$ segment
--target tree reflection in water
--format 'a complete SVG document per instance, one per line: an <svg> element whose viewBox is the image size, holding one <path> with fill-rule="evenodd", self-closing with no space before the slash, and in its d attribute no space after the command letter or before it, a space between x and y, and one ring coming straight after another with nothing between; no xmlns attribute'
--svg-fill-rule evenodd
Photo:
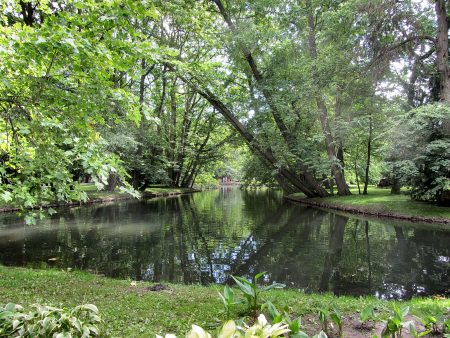
<svg viewBox="0 0 450 338"><path fill-rule="evenodd" d="M231 274L249 276L260 271L268 271L267 282L277 281L307 291L331 291L337 294L371 294L387 298L408 298L417 294L447 293L450 286L450 232L418 225L377 220L358 219L320 210L282 202L281 193L274 191L244 191L234 188L229 188L183 196L143 201L129 201L106 205L97 205L61 210L58 214L34 227L26 227L14 214L1 215L0 238L0 263L7 265L42 267L73 268L92 271L114 277L125 277L139 280L168 281L184 283L226 283Z"/></svg>

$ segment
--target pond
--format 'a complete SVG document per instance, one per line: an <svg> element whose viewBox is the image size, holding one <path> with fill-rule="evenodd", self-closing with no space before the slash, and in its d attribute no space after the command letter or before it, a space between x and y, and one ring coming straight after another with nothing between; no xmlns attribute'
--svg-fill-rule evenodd
<svg viewBox="0 0 450 338"><path fill-rule="evenodd" d="M166 281L181 283L226 283L230 275L248 276L266 270L265 282L275 281L309 292L328 291L337 294L363 295L370 294L380 298L406 299L414 295L448 294L450 287L450 231L435 225L421 225L390 220L365 219L284 202L280 192L267 190L245 191L238 188L225 187L221 189L181 196L146 200L136 200L60 209L58 213L34 226L25 226L19 217L12 214L0 214L0 264L38 268L80 269L119 278L130 278L135 280Z"/></svg>

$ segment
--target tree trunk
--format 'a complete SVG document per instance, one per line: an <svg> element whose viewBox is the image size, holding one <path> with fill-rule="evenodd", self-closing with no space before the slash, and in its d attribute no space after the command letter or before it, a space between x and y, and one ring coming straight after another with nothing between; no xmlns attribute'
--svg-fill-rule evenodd
<svg viewBox="0 0 450 338"><path fill-rule="evenodd" d="M28 26L33 26L34 22L34 19L35 7L31 1L23 1L21 0L20 3L21 8L21 12L24 23Z"/></svg>
<svg viewBox="0 0 450 338"><path fill-rule="evenodd" d="M311 190L309 186L298 176L285 166L280 166L278 161L277 161L270 148L263 148L254 137L233 114L224 103L219 100L208 88L200 88L197 83L179 74L179 78L192 87L197 93L203 97L226 118L231 125L236 129L246 142L249 148L263 160L272 170L276 170L278 174L295 187L309 197L323 197L329 194L323 189L325 192Z"/></svg>
<svg viewBox="0 0 450 338"><path fill-rule="evenodd" d="M181 174L184 167L186 148L190 132L191 123L192 119L192 110L196 103L196 93L193 93L186 99L185 104L181 135L180 138L180 144L179 151L177 155L177 163L179 164L179 168L177 174L176 173L175 185L179 187L181 176Z"/></svg>
<svg viewBox="0 0 450 338"><path fill-rule="evenodd" d="M144 104L145 94L145 82L146 74L142 73L140 78L139 95L139 109L141 117L141 129L143 126L143 120L144 122L143 115ZM144 71L146 67L146 64L145 59L142 59L141 62L141 70Z"/></svg>
<svg viewBox="0 0 450 338"><path fill-rule="evenodd" d="M171 167L169 169L169 176L172 185L176 185L176 165L177 167L176 158L176 139L177 117L177 99L176 95L177 79L176 76L173 81L170 93L170 121L168 130L169 132L168 136L169 140L168 157L171 163Z"/></svg>
<svg viewBox="0 0 450 338"><path fill-rule="evenodd" d="M435 5L435 10L437 19L438 29L437 33L436 54L436 60L439 73L440 77L440 100L447 103L450 103L450 75L448 57L448 47L449 49L448 40L448 26L446 4L447 1L443 0L436 0Z"/></svg>
<svg viewBox="0 0 450 338"><path fill-rule="evenodd" d="M392 183L391 192L389 193L399 195L401 192L401 185L399 180L394 173L392 180Z"/></svg>
<svg viewBox="0 0 450 338"><path fill-rule="evenodd" d="M335 148L334 142L329 123L328 115L328 111L320 89L317 85L315 91L315 97L318 109L319 109L319 114L322 130L325 137L325 144L328 157L331 163L331 169L336 182L339 195L350 195L351 193L346 183L342 165L337 158ZM317 61L317 51L315 31L315 20L311 6L311 1L307 0L307 5L310 9L309 10L308 20L309 32L308 43L310 56L313 61ZM318 74L317 67L313 66L313 73L314 77L318 77L317 72Z"/></svg>
<svg viewBox="0 0 450 338"><path fill-rule="evenodd" d="M194 160L193 161L190 165L190 172L187 172L182 182L182 186L192 188L192 186L198 173L198 171L200 164L200 157L202 152L206 146L210 138L210 133L212 129L211 124L212 126L212 122L210 122L210 126L208 128L208 132L205 138L198 149L195 152L196 155Z"/></svg>
<svg viewBox="0 0 450 338"><path fill-rule="evenodd" d="M120 179L118 175L114 173L110 173L108 178L107 180L107 184L105 188L107 191L111 192L115 191L115 189L120 182Z"/></svg>
<svg viewBox="0 0 450 338"><path fill-rule="evenodd" d="M358 194L361 195L361 190L359 180L358 169L357 162L358 164L359 154L359 150L357 145L356 147L356 153L354 161L354 169L356 181L358 189Z"/></svg>
<svg viewBox="0 0 450 338"><path fill-rule="evenodd" d="M358 188L358 194L361 195L361 192L359 180L357 168L357 160L355 160L354 165L355 174L357 186Z"/></svg>
<svg viewBox="0 0 450 338"><path fill-rule="evenodd" d="M342 87L339 85L337 85L335 103L335 112L336 120L340 120L341 118L342 106ZM338 160L340 161L342 168L346 167L345 166L344 159L344 152L343 147L344 149L342 138L340 134L340 132L338 132L335 138L336 140L337 148L336 155ZM344 169L341 170L344 174Z"/></svg>
<svg viewBox="0 0 450 338"><path fill-rule="evenodd" d="M372 113L370 113L369 118L369 131L367 147L367 159L365 171L365 180L363 192L363 195L367 195L367 191L369 180L369 173L371 156L371 152L372 134L373 126L372 117Z"/></svg>
<svg viewBox="0 0 450 338"><path fill-rule="evenodd" d="M276 125L280 132L290 152L295 155L296 154L295 137L289 130L284 121L275 102L276 102L271 92L266 87L264 82L265 80L263 75L259 69L251 52L246 47L242 47L241 50L251 70L253 76L266 101L269 106ZM328 194L324 188L318 183L305 165L298 160L297 163L301 172L301 180L306 189L310 191L317 196L325 196ZM236 32L236 27L232 21L231 18L220 0L212 0L217 6L221 15L229 28L232 32Z"/></svg>
<svg viewBox="0 0 450 338"><path fill-rule="evenodd" d="M161 120L164 109L165 102L166 96L167 79L166 76L166 67L165 65L162 74L162 86L161 95L158 106L157 105L156 111L156 115L159 120L159 122L157 125L157 133L160 139L161 135Z"/></svg>

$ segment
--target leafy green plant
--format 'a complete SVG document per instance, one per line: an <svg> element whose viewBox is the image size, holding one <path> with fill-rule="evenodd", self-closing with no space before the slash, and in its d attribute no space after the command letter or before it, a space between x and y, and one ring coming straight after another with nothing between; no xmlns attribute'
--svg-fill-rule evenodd
<svg viewBox="0 0 450 338"><path fill-rule="evenodd" d="M417 331L416 333L415 325L413 321L405 321L405 318L409 312L409 308L408 306L400 308L393 303L393 313L388 319L384 328L382 332L382 337L388 337L397 338L402 337L402 332L404 328L407 328L412 336L417 336Z"/></svg>
<svg viewBox="0 0 450 338"><path fill-rule="evenodd" d="M272 302L268 301L262 306L262 309L267 308L269 315L269 317L273 323L280 323L282 322L287 324L290 331L289 336L293 338L306 338L309 336L305 332L301 331L301 317L298 317L292 320L287 307L281 313Z"/></svg>
<svg viewBox="0 0 450 338"><path fill-rule="evenodd" d="M423 336L429 334L435 335L440 333L440 323L442 323L442 333L446 333L446 321L444 318L444 311L438 306L434 306L422 317L415 316L422 324L426 330L420 333L419 336ZM447 319L447 325L450 325L450 320Z"/></svg>
<svg viewBox="0 0 450 338"><path fill-rule="evenodd" d="M250 326L244 324L241 326L232 320L227 321L218 331L214 336L222 338L241 338L248 337L269 338L281 337L290 332L288 325L283 323L269 324L265 316L261 314L258 317L254 325ZM199 326L193 324L191 331L187 334L186 338L212 338L211 334ZM171 334L166 334L164 338L176 338L176 336ZM162 338L162 336L157 335L157 338Z"/></svg>
<svg viewBox="0 0 450 338"><path fill-rule="evenodd" d="M334 306L333 305L333 310L330 314L330 319L331 317L332 322L336 324L338 328L338 335L339 337L343 337L343 318L339 310Z"/></svg>
<svg viewBox="0 0 450 338"><path fill-rule="evenodd" d="M421 332L420 336L422 336L431 333L436 335L439 331L438 325L438 321L436 317L432 315L427 315L424 317L416 317L422 324L425 328L426 330L422 332Z"/></svg>
<svg viewBox="0 0 450 338"><path fill-rule="evenodd" d="M241 302L235 300L235 295L233 290L227 285L225 285L223 293L218 292L221 299L223 303L225 312L226 314L226 320L230 319L230 312L234 305L238 304Z"/></svg>
<svg viewBox="0 0 450 338"><path fill-rule="evenodd" d="M100 336L100 331L99 326L101 322L97 307L92 304L87 304L78 306L72 309L63 309L35 304L31 306L31 310L27 311L20 305L9 303L0 309L0 337L65 337L96 337Z"/></svg>
<svg viewBox="0 0 450 338"><path fill-rule="evenodd" d="M378 317L376 313L375 312L373 305L369 304L361 311L359 319L360 319L361 323L369 323L370 326L374 326L374 324L378 319Z"/></svg>
<svg viewBox="0 0 450 338"><path fill-rule="evenodd" d="M328 335L328 330L329 318L330 314L328 309L324 308L323 309L319 309L319 314L318 312L320 322L322 327L322 331Z"/></svg>
<svg viewBox="0 0 450 338"><path fill-rule="evenodd" d="M313 336L312 338L328 338L328 335L323 331L322 331L318 334Z"/></svg>
<svg viewBox="0 0 450 338"><path fill-rule="evenodd" d="M443 329L443 333L445 337L450 336L450 318L449 318L445 320L444 321L442 327Z"/></svg>
<svg viewBox="0 0 450 338"><path fill-rule="evenodd" d="M265 286L258 286L258 280L267 273L263 272L257 274L253 277L253 281L251 282L242 277L237 277L231 276L236 283L239 289L243 294L247 302L249 309L255 313L259 310L260 306L260 294L265 291L275 288L284 288L285 284L275 283Z"/></svg>

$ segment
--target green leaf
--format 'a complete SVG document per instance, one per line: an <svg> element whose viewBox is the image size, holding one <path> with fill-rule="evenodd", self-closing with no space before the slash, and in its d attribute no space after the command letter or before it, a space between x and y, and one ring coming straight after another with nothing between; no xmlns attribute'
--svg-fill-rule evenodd
<svg viewBox="0 0 450 338"><path fill-rule="evenodd" d="M231 276L237 285L240 290L246 295L250 297L254 297L255 296L255 292L250 283L246 280L240 277L237 277Z"/></svg>
<svg viewBox="0 0 450 338"><path fill-rule="evenodd" d="M265 272L261 272L255 275L254 278L255 283L262 277L266 274L268 273L264 271Z"/></svg>
<svg viewBox="0 0 450 338"><path fill-rule="evenodd" d="M224 295L227 300L229 303L233 302L234 298L234 293L232 289L227 285L225 285L224 290Z"/></svg>
<svg viewBox="0 0 450 338"><path fill-rule="evenodd" d="M87 309L96 314L98 314L98 312L99 312L97 307L93 304L84 304L83 307L85 309Z"/></svg>
<svg viewBox="0 0 450 338"><path fill-rule="evenodd" d="M232 320L230 320L225 323L219 333L218 338L229 338L234 337L234 335L236 331L237 328L235 322Z"/></svg>
<svg viewBox="0 0 450 338"><path fill-rule="evenodd" d="M278 288L285 288L286 285L285 284L277 283L273 283L273 284L266 286L262 288L263 291L267 291L271 289Z"/></svg>

